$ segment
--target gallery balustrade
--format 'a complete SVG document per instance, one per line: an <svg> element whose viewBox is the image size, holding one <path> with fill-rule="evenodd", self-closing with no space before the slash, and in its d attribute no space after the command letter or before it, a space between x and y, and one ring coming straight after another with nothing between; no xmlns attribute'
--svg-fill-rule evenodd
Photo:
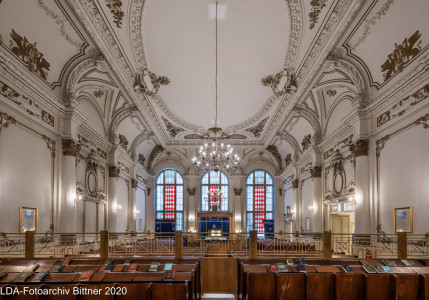
<svg viewBox="0 0 429 300"><path fill-rule="evenodd" d="M321 257L328 259L338 256L350 256L360 258L372 258L376 259L389 258L429 258L429 234L337 234L329 232L319 233L276 233L264 234L255 232L243 233L215 234L215 236L193 232L179 232L171 233L152 232L136 233L132 232L114 233L102 231L98 233L58 233L40 234L31 232L21 233L2 233L0 240L0 257L32 258L90 257L149 256L184 258L182 257L225 256L257 258L262 257Z"/></svg>

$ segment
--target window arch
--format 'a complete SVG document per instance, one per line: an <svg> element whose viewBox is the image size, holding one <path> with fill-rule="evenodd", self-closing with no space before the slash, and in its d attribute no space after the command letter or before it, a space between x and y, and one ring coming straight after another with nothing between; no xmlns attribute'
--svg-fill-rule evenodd
<svg viewBox="0 0 429 300"><path fill-rule="evenodd" d="M177 231L183 231L183 204L184 194L183 177L179 172L173 169L166 169L159 173L156 179L156 194L155 198L156 204L156 219L161 220L175 220L175 226Z"/></svg>
<svg viewBox="0 0 429 300"><path fill-rule="evenodd" d="M273 215L274 189L272 176L267 172L263 170L256 170L249 174L246 181L246 226L247 232L254 230L263 233L264 231L264 225L263 220L266 219L273 220Z"/></svg>
<svg viewBox="0 0 429 300"><path fill-rule="evenodd" d="M206 172L203 176L201 182L201 211L213 211L213 206L218 205L220 211L228 211L229 198L228 187L229 182L227 177L224 172L212 170ZM221 191L221 197L220 201L219 201L213 197L209 197L209 192L218 192Z"/></svg>

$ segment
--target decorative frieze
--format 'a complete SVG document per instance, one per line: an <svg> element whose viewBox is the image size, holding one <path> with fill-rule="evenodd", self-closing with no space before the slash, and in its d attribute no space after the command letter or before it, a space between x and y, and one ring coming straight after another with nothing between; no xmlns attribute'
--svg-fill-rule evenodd
<svg viewBox="0 0 429 300"><path fill-rule="evenodd" d="M328 159L329 158L339 149L344 148L352 144L353 134L351 134L351 135L336 144L324 153L324 159Z"/></svg>
<svg viewBox="0 0 429 300"><path fill-rule="evenodd" d="M291 174L293 175L289 175L286 179L283 180L283 185L289 184L290 183L294 180L295 176L295 174Z"/></svg>
<svg viewBox="0 0 429 300"><path fill-rule="evenodd" d="M407 96L408 97L403 98L392 106L392 108L377 117L377 128L392 120L403 115L410 109L414 107L419 103L429 97L429 83L412 94Z"/></svg>
<svg viewBox="0 0 429 300"><path fill-rule="evenodd" d="M47 112L41 108L39 106L35 101L21 94L9 86L5 82L0 81L0 94L2 95L15 104L22 108L25 112L31 116L39 119L51 126L54 127L55 122L54 117Z"/></svg>

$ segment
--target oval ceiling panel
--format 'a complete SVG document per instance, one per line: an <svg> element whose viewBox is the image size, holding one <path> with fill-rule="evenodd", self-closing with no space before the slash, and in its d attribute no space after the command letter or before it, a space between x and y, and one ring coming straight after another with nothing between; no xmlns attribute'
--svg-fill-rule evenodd
<svg viewBox="0 0 429 300"><path fill-rule="evenodd" d="M145 50L146 61L150 70L158 75L167 76L171 82L160 90L159 95L171 110L181 118L193 124L207 128L213 127L215 116L215 57L216 49L215 20L213 16L214 2L205 0L146 0L143 19L142 33ZM219 127L225 128L246 120L259 110L272 94L271 89L262 85L260 81L265 76L279 72L283 67L287 49L290 24L287 3L283 0L219 0L218 11L218 113Z"/></svg>

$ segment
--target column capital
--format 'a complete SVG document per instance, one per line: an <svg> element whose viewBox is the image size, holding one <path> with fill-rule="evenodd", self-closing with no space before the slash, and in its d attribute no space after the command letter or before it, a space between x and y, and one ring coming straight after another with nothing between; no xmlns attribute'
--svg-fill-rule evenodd
<svg viewBox="0 0 429 300"><path fill-rule="evenodd" d="M299 185L299 181L300 180L296 179L292 181L292 185L293 189L297 189Z"/></svg>
<svg viewBox="0 0 429 300"><path fill-rule="evenodd" d="M355 143L350 145L349 149L356 157L363 156L368 156L369 144L369 140L367 139L360 139L355 142Z"/></svg>
<svg viewBox="0 0 429 300"><path fill-rule="evenodd" d="M321 167L314 167L310 169L310 173L313 179L314 178L321 178Z"/></svg>
<svg viewBox="0 0 429 300"><path fill-rule="evenodd" d="M240 196L242 192L242 188L234 188L235 197L236 196Z"/></svg>
<svg viewBox="0 0 429 300"><path fill-rule="evenodd" d="M194 196L196 191L196 188L187 188L188 193L190 196Z"/></svg>
<svg viewBox="0 0 429 300"><path fill-rule="evenodd" d="M117 178L119 177L120 169L116 166L112 165L114 166L109 166L109 177L113 177Z"/></svg>
<svg viewBox="0 0 429 300"><path fill-rule="evenodd" d="M67 156L71 156L78 157L81 148L81 144L76 142L75 140L68 138L63 138L62 141L63 155Z"/></svg>
<svg viewBox="0 0 429 300"><path fill-rule="evenodd" d="M133 178L131 180L131 186L133 189L137 189L138 184L138 180Z"/></svg>

